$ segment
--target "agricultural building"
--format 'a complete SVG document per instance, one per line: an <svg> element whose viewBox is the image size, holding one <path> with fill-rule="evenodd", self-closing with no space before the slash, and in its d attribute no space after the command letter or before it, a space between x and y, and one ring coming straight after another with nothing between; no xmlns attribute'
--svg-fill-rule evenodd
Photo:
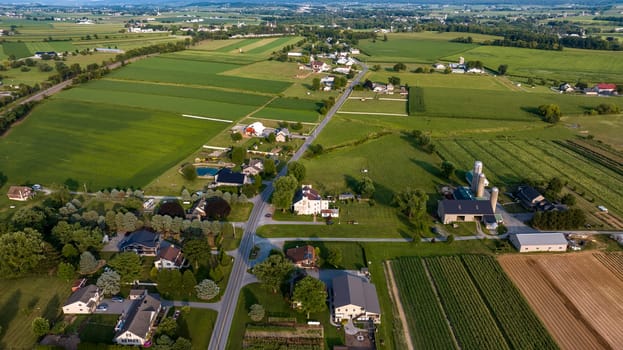
<svg viewBox="0 0 623 350"><path fill-rule="evenodd" d="M286 251L286 257L293 262L295 266L302 268L313 268L316 266L317 258L315 250L313 246L309 245L306 245L301 247L291 248Z"/></svg>
<svg viewBox="0 0 623 350"><path fill-rule="evenodd" d="M521 252L563 252L567 250L568 242L563 233L525 233L523 234L511 234L510 239L511 243Z"/></svg>
<svg viewBox="0 0 623 350"><path fill-rule="evenodd" d="M121 315L120 319L115 328L116 333L113 340L115 343L123 345L145 345L150 338L153 331L153 327L158 315L162 309L161 301L157 298L146 293L142 298L135 299L128 312Z"/></svg>
<svg viewBox="0 0 623 350"><path fill-rule="evenodd" d="M245 133L250 136L263 136L265 127L264 126L261 122L254 122L246 127L245 129Z"/></svg>
<svg viewBox="0 0 623 350"><path fill-rule="evenodd" d="M540 211L565 210L568 208L564 205L560 204L554 204L547 200L547 199L531 186L526 185L524 186L520 186L516 194L521 203L526 209Z"/></svg>
<svg viewBox="0 0 623 350"><path fill-rule="evenodd" d="M33 194L32 190L30 187L22 186L10 186L7 195L10 200L23 201L27 201Z"/></svg>
<svg viewBox="0 0 623 350"><path fill-rule="evenodd" d="M608 95L615 94L617 90L617 88L616 84L600 83L595 86L594 89L598 94Z"/></svg>
<svg viewBox="0 0 623 350"><path fill-rule="evenodd" d="M296 193L293 202L293 211L299 215L311 215L320 214L322 210L329 209L329 200L323 200L320 194L316 190L312 189L312 185L302 185L300 189Z"/></svg>
<svg viewBox="0 0 623 350"><path fill-rule="evenodd" d="M333 317L335 322L339 322L350 319L354 320L363 321L373 320L376 324L381 322L381 311L376 290L374 285L361 278L345 274L332 279L333 302Z"/></svg>
<svg viewBox="0 0 623 350"><path fill-rule="evenodd" d="M67 300L62 308L64 314L88 314L93 313L99 302L103 296L99 288L94 285L89 285L88 287L80 288L73 292Z"/></svg>
<svg viewBox="0 0 623 350"><path fill-rule="evenodd" d="M445 199L438 202L438 215L443 224L449 224L455 222L470 222L483 221L488 216L494 217L494 204L489 200L451 200Z"/></svg>

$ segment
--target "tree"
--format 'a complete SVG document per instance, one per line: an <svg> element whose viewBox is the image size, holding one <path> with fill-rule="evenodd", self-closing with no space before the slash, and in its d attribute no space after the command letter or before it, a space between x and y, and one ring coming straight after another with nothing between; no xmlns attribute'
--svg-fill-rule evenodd
<svg viewBox="0 0 623 350"><path fill-rule="evenodd" d="M453 243L455 239L454 235L451 234L446 237L446 243L449 244Z"/></svg>
<svg viewBox="0 0 623 350"><path fill-rule="evenodd" d="M272 202L274 206L284 211L292 206L292 203L295 192L298 187L298 182L296 178L292 176L285 176L281 177L274 181L274 190L272 198Z"/></svg>
<svg viewBox="0 0 623 350"><path fill-rule="evenodd" d="M306 312L308 320L311 312L320 312L326 309L326 303L327 295L326 288L323 282L310 276L307 276L297 283L296 283L293 295L293 300L300 303L300 311Z"/></svg>
<svg viewBox="0 0 623 350"><path fill-rule="evenodd" d="M538 110L539 114L543 117L546 122L554 124L557 123L562 115L560 108L557 104L546 104L538 106Z"/></svg>
<svg viewBox="0 0 623 350"><path fill-rule="evenodd" d="M292 264L280 254L276 254L268 257L267 259L253 267L253 272L261 283L266 287L272 290L273 294L277 292L283 282L287 279L294 269Z"/></svg>
<svg viewBox="0 0 623 350"><path fill-rule="evenodd" d="M329 247L326 261L335 268L338 268L342 263L342 251L336 248L330 248Z"/></svg>
<svg viewBox="0 0 623 350"><path fill-rule="evenodd" d="M398 63L394 65L393 68L394 71L398 72L406 70L406 65L403 63Z"/></svg>
<svg viewBox="0 0 623 350"><path fill-rule="evenodd" d="M208 262L210 255L211 248L206 238L199 238L197 239L192 239L185 243L184 248L184 254L189 261L193 266L195 270L199 270L199 265L203 264Z"/></svg>
<svg viewBox="0 0 623 350"><path fill-rule="evenodd" d="M176 335L177 329L177 321L174 319L170 317L165 317L159 323L156 331L156 335L162 335L162 334L166 335L170 337L174 337Z"/></svg>
<svg viewBox="0 0 623 350"><path fill-rule="evenodd" d="M60 262L58 265L57 271L57 275L60 279L70 282L68 281L72 280L76 272L74 267L72 264L64 262Z"/></svg>
<svg viewBox="0 0 623 350"><path fill-rule="evenodd" d="M428 200L428 195L424 192L418 189L414 190L408 188L404 191L394 195L394 204L398 206L399 210L405 214L409 219L415 219L419 221L423 218L426 213L426 204Z"/></svg>
<svg viewBox="0 0 623 350"><path fill-rule="evenodd" d="M190 350L192 349L192 345L191 341L185 338L181 337L179 337L175 342L171 348L171 350Z"/></svg>
<svg viewBox="0 0 623 350"><path fill-rule="evenodd" d="M312 90L316 91L320 90L320 79L316 77L312 80Z"/></svg>
<svg viewBox="0 0 623 350"><path fill-rule="evenodd" d="M220 291L220 289L217 284L213 281L209 279L203 279L199 284L195 286L195 290L199 299L208 300L212 299L218 295Z"/></svg>
<svg viewBox="0 0 623 350"><path fill-rule="evenodd" d="M98 288L102 289L103 294L108 295L113 295L119 293L120 289L120 284L121 276L115 271L111 271L103 272L97 280L96 284Z"/></svg>
<svg viewBox="0 0 623 350"><path fill-rule="evenodd" d="M358 192L364 197L366 197L370 198L374 194L375 188L373 181L367 176L363 176L357 187Z"/></svg>
<svg viewBox="0 0 623 350"><path fill-rule="evenodd" d="M576 201L576 197L571 194L572 193L567 193L561 197L561 203L566 205L571 206L575 205Z"/></svg>
<svg viewBox="0 0 623 350"><path fill-rule="evenodd" d="M239 165L240 165L244 162L245 156L245 149L241 147L232 147L231 154L231 160L234 164Z"/></svg>
<svg viewBox="0 0 623 350"><path fill-rule="evenodd" d="M400 85L401 81L400 77L390 76L388 79L388 83L393 85L398 86Z"/></svg>
<svg viewBox="0 0 623 350"><path fill-rule="evenodd" d="M108 264L108 265L120 274L122 283L131 283L136 280L140 278L142 271L142 266L141 259L139 255L133 252L124 252L116 255Z"/></svg>
<svg viewBox="0 0 623 350"><path fill-rule="evenodd" d="M34 332L35 336L40 337L47 334L50 330L50 325L48 320L42 317L36 317L31 323L33 334Z"/></svg>
<svg viewBox="0 0 623 350"><path fill-rule="evenodd" d="M288 163L287 170L287 175L290 176L294 176L300 184L305 177L306 175L306 170L305 166L301 163L296 161L290 161L292 162Z"/></svg>
<svg viewBox="0 0 623 350"><path fill-rule="evenodd" d="M182 276L182 280L181 291L184 295L189 296L191 295L194 290L194 286L198 284L194 275L191 271L187 269L183 274Z"/></svg>
<svg viewBox="0 0 623 350"><path fill-rule="evenodd" d="M64 257L68 259L72 259L78 256L79 254L78 250L75 248L73 244L72 244L69 243L64 245L61 252Z"/></svg>
<svg viewBox="0 0 623 350"><path fill-rule="evenodd" d="M252 304L250 308L248 315L252 321L257 322L261 321L264 317L265 315L265 311L262 305L258 304Z"/></svg>
<svg viewBox="0 0 623 350"><path fill-rule="evenodd" d="M443 161L441 165L441 168L442 174L444 177L449 179L451 177L455 170L455 168L454 164L448 161Z"/></svg>
<svg viewBox="0 0 623 350"><path fill-rule="evenodd" d="M86 251L81 254L80 258L79 267L79 273L84 275L94 273L96 270L98 266L98 262L95 258L92 253Z"/></svg>
<svg viewBox="0 0 623 350"><path fill-rule="evenodd" d="M503 64L499 66L497 71L499 75L505 75L507 71L508 67L508 65L507 64Z"/></svg>
<svg viewBox="0 0 623 350"><path fill-rule="evenodd" d="M235 132L230 135L232 140L233 141L238 142L243 139L243 138L242 134L238 132Z"/></svg>
<svg viewBox="0 0 623 350"><path fill-rule="evenodd" d="M40 233L34 230L26 228L22 231L12 232L0 235L0 274L3 278L10 277L16 277L32 271L38 266L41 261L45 259L43 254L44 248L44 244Z"/></svg>
<svg viewBox="0 0 623 350"><path fill-rule="evenodd" d="M44 212L41 208L37 207L21 207L12 215L11 221L16 230L23 230L26 228L34 229L42 233L46 222L46 216Z"/></svg>
<svg viewBox="0 0 623 350"><path fill-rule="evenodd" d="M266 176L271 176L275 174L276 172L276 168L274 160L272 158L268 158L263 161L263 166L264 170L263 171Z"/></svg>

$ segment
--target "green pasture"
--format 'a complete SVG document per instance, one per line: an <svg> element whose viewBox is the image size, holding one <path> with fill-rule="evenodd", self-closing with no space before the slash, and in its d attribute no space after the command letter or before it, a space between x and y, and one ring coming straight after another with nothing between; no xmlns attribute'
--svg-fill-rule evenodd
<svg viewBox="0 0 623 350"><path fill-rule="evenodd" d="M281 120L297 122L308 122L313 123L318 121L319 116L318 112L314 111L306 110L300 110L277 108L266 107L251 115L255 118L259 118L277 120Z"/></svg>
<svg viewBox="0 0 623 350"><path fill-rule="evenodd" d="M290 85L289 83L266 80L226 76L216 74L237 66L223 63L213 63L171 59L158 57L152 59L139 61L132 64L132 69L125 69L117 70L109 75L112 78L139 81L148 81L194 85L208 86L247 91L255 91L265 93L278 93L282 91Z"/></svg>
<svg viewBox="0 0 623 350"><path fill-rule="evenodd" d="M389 77L395 76L401 78L401 85L407 84L410 86L433 87L453 89L458 87L462 87L477 90L494 90L498 91L519 90L504 77L497 77L489 75L455 74L429 73L396 72L390 67L382 67L384 68L376 72L370 71L365 77L374 82L387 83ZM360 93L359 91L354 91L353 95ZM408 70L412 70L413 67L408 66Z"/></svg>
<svg viewBox="0 0 623 350"><path fill-rule="evenodd" d="M60 312L60 308L71 292L71 284L61 280L54 276L31 276L18 279L6 280L0 280L0 326L0 348L7 349L31 349L36 343L36 338L32 332L31 323L38 316L44 317L51 321L55 321Z"/></svg>
<svg viewBox="0 0 623 350"><path fill-rule="evenodd" d="M289 36L287 37L279 37L261 46L246 51L247 53L252 54L269 54L277 50L286 45L293 44L301 40L301 37L293 37Z"/></svg>
<svg viewBox="0 0 623 350"><path fill-rule="evenodd" d="M345 102L339 111L345 114L345 112L363 112L372 114L377 113L402 114L406 116L407 115L406 106L407 102L405 101L383 100L374 98L372 99L366 99L362 101L361 99L350 99ZM393 98L400 99L400 95L381 95L381 98Z"/></svg>
<svg viewBox="0 0 623 350"><path fill-rule="evenodd" d="M474 33L452 32L422 31L421 32L401 33L388 33L388 39L391 40L394 38L422 40L428 40L449 41L461 37L465 37L469 36L472 37L474 43L479 43L486 40L494 40L502 37L500 37L491 35Z"/></svg>
<svg viewBox="0 0 623 350"><path fill-rule="evenodd" d="M239 51L237 50L243 47L259 41L263 39L255 38L250 38L248 39L236 39L232 40L230 44L221 47L215 50L222 53L231 53Z"/></svg>
<svg viewBox="0 0 623 350"><path fill-rule="evenodd" d="M246 65L262 61L264 59L261 56L233 54L214 52L215 51L209 52L194 49L192 49L170 53L160 56L164 58L178 59L203 62L207 62L231 64L239 65L240 67L244 67Z"/></svg>
<svg viewBox="0 0 623 350"><path fill-rule="evenodd" d="M604 82L622 83L621 72L623 68L623 52L615 51L586 50L566 48L562 51L540 50L508 47L486 46L480 46L463 53L458 53L445 56L444 59L455 61L462 55L467 61L474 60L481 60L485 66L495 69L502 64L508 64L508 74L513 75L533 76L568 81L573 83L581 79L595 83Z"/></svg>
<svg viewBox="0 0 623 350"><path fill-rule="evenodd" d="M360 244L349 242L330 242L308 241L291 241L285 242L283 248L284 252L291 248L298 247L305 245L310 245L320 250L320 257L326 257L330 250L339 250L342 254L342 262L337 268L338 269L359 270L367 265L367 261L365 261L365 253L362 245ZM320 268L336 269L335 267L329 264L325 261L321 261Z"/></svg>
<svg viewBox="0 0 623 350"><path fill-rule="evenodd" d="M500 120L533 121L539 121L541 117L536 114L538 106L545 104L555 104L559 105L563 115L574 115L581 114L603 102L603 100L592 96L576 95L565 95L550 93L528 93L512 91L475 90L464 87L451 89L447 88L430 87L423 90L426 111L415 114L418 115Z"/></svg>
<svg viewBox="0 0 623 350"><path fill-rule="evenodd" d="M31 52L28 48L27 44L22 42L3 42L2 45L5 55L9 56L13 55L17 58L22 58L32 56Z"/></svg>
<svg viewBox="0 0 623 350"><path fill-rule="evenodd" d="M226 103L209 100L209 95L206 95L206 99L191 98L168 96L155 96L151 94L120 91L107 90L95 93L93 89L84 89L77 88L69 90L60 96L53 98L58 99L97 104L105 104L125 107L167 112L180 118L178 122L183 123L182 118L182 114L187 114L211 118L234 120L241 118L256 109L258 107L249 105ZM210 121L203 121L206 123L215 123ZM221 123L222 126L228 125Z"/></svg>
<svg viewBox="0 0 623 350"><path fill-rule="evenodd" d="M299 82L300 80L295 77L301 72L298 68L298 64L291 62L268 61L264 60L258 62L242 65L222 73L224 75L236 76L250 78L272 80L291 82ZM210 54L209 59L214 54ZM237 58L241 56L233 56Z"/></svg>
<svg viewBox="0 0 623 350"><path fill-rule="evenodd" d="M178 113L133 108L101 103L67 100L60 96L38 107L22 123L11 130L9 135L0 139L0 152L3 156L3 170L12 184L27 183L62 183L69 177L85 184L90 191L111 186L145 186L148 182L176 164L179 159L195 150L229 124L180 117Z"/></svg>
<svg viewBox="0 0 623 350"><path fill-rule="evenodd" d="M433 63L441 58L460 54L476 47L476 44L467 44L450 42L446 39L442 40L424 39L413 37L409 35L388 35L388 41L383 41L378 39L374 42L369 39L359 41L359 47L363 53L371 57L360 57L368 62L417 63Z"/></svg>
<svg viewBox="0 0 623 350"><path fill-rule="evenodd" d="M589 134L593 135L598 139L612 146L620 151L623 151L623 139L621 136L621 130L623 130L623 115L589 116L562 117L563 123L573 130L577 130L580 134L585 135Z"/></svg>

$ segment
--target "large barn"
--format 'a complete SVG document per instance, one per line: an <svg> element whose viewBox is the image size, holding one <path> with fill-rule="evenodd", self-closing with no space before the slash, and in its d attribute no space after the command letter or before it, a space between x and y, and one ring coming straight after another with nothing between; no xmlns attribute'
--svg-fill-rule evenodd
<svg viewBox="0 0 623 350"><path fill-rule="evenodd" d="M563 252L567 250L568 242L563 233L526 233L522 234L514 234L510 235L510 241L521 253L526 252Z"/></svg>

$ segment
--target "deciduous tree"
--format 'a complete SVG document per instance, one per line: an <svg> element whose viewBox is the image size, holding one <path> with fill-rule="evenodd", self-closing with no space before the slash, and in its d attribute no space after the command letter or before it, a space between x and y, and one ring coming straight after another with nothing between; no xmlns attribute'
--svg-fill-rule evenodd
<svg viewBox="0 0 623 350"><path fill-rule="evenodd" d="M292 162L288 163L287 170L287 175L295 177L299 183L305 178L306 174L306 170L305 166L301 163L296 161L290 161Z"/></svg>
<svg viewBox="0 0 623 350"><path fill-rule="evenodd" d="M292 206L292 203L295 192L298 187L298 181L295 177L291 176L285 176L281 177L274 181L274 187L275 189L273 193L272 202L275 207L283 210L284 211Z"/></svg>
<svg viewBox="0 0 623 350"><path fill-rule="evenodd" d="M96 283L97 287L101 289L103 294L108 295L113 295L119 293L120 289L120 282L121 276L115 271L108 271L101 274Z"/></svg>
<svg viewBox="0 0 623 350"><path fill-rule="evenodd" d="M455 170L455 168L454 164L448 161L443 161L441 165L441 168L442 174L444 177L449 179L451 177Z"/></svg>
<svg viewBox="0 0 623 350"><path fill-rule="evenodd" d="M394 204L398 206L399 210L403 213L410 219L414 219L419 221L423 218L426 213L426 204L428 199L428 195L424 192L419 189L415 190L408 188L404 191L394 195Z"/></svg>
<svg viewBox="0 0 623 350"><path fill-rule="evenodd" d="M197 294L197 297L201 299L208 300L212 299L218 295L220 291L220 289L217 284L213 280L205 279L195 286L195 290Z"/></svg>
<svg viewBox="0 0 623 350"><path fill-rule="evenodd" d="M42 317L36 317L32 322L31 327L32 325L32 330L35 335L35 336L40 337L47 334L50 330L50 325L48 320Z"/></svg>
<svg viewBox="0 0 623 350"><path fill-rule="evenodd" d="M67 281L71 281L73 278L76 272L74 267L72 264L64 262L60 262L58 265L57 272L57 276L61 279Z"/></svg>
<svg viewBox="0 0 623 350"><path fill-rule="evenodd" d="M113 269L120 274L122 283L130 283L134 281L139 279L141 275L142 269L141 259L139 255L133 252L124 252L116 255L108 264Z"/></svg>
<svg viewBox="0 0 623 350"><path fill-rule="evenodd" d="M279 254L275 254L268 257L267 259L253 267L253 272L261 283L262 282L264 286L272 290L276 294L281 285L292 272L294 268L290 261L289 261Z"/></svg>
<svg viewBox="0 0 623 350"><path fill-rule="evenodd" d="M297 283L296 283L293 295L293 300L300 303L300 310L306 313L308 320L311 312L320 312L326 309L326 301L327 295L326 288L323 282L310 276L307 276Z"/></svg>
<svg viewBox="0 0 623 350"><path fill-rule="evenodd" d="M22 231L12 232L0 235L0 275L3 277L16 277L32 271L38 266L41 261L45 259L43 252L44 244L40 233L32 229L27 228Z"/></svg>
<svg viewBox="0 0 623 350"><path fill-rule="evenodd" d="M193 181L197 178L198 174L197 175L196 167L192 164L188 164L184 165L181 170L182 174L182 175L185 179L189 181Z"/></svg>

